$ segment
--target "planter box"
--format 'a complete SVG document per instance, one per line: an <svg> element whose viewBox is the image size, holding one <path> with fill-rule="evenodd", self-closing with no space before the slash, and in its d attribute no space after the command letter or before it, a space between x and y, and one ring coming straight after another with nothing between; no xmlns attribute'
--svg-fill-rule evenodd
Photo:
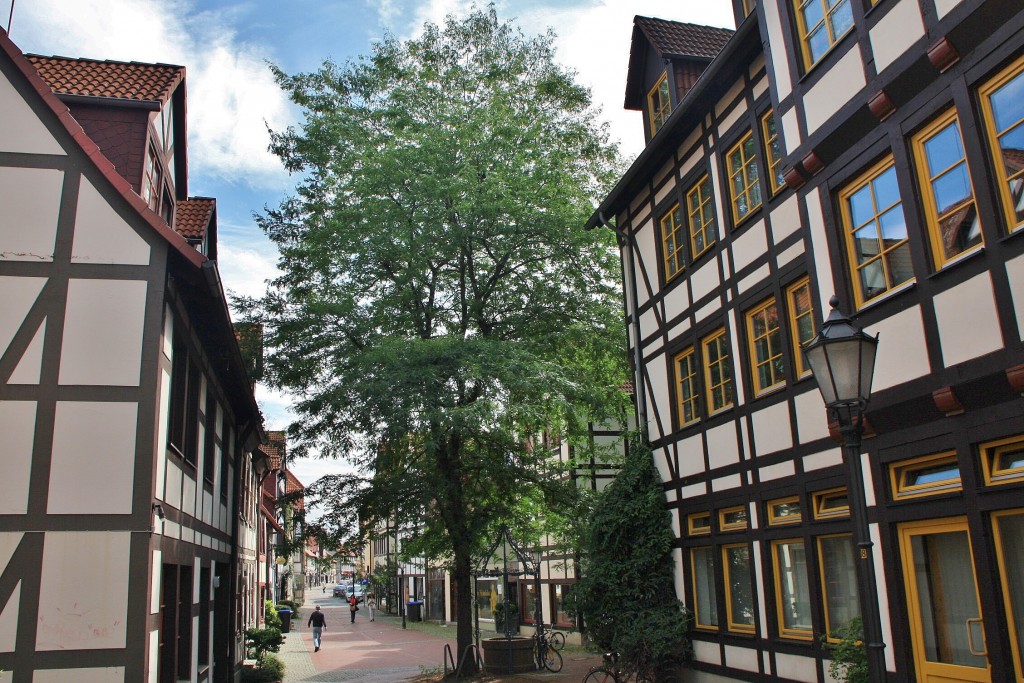
<svg viewBox="0 0 1024 683"><path fill-rule="evenodd" d="M535 656L535 645L532 638L519 637L507 638L487 638L481 641L484 657L484 668L486 672L494 674L506 674L523 673L536 670Z"/></svg>

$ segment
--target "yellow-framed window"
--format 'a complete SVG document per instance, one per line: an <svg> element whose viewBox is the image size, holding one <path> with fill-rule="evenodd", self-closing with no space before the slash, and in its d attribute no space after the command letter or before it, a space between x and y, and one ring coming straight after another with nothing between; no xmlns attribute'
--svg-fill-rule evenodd
<svg viewBox="0 0 1024 683"><path fill-rule="evenodd" d="M675 356L673 363L676 377L677 403L679 426L688 425L700 420L699 407L699 371L697 357L694 347L690 347Z"/></svg>
<svg viewBox="0 0 1024 683"><path fill-rule="evenodd" d="M750 547L747 543L722 545L722 551L727 613L727 630L743 633L754 633L756 629L755 621L756 609L753 588L753 571Z"/></svg>
<svg viewBox="0 0 1024 683"><path fill-rule="evenodd" d="M732 364L728 338L725 329L721 328L704 339L702 343L703 364L707 401L708 415L713 414L732 407L733 403L732 372Z"/></svg>
<svg viewBox="0 0 1024 683"><path fill-rule="evenodd" d="M713 191L709 175L705 174L687 193L686 199L690 230L691 258L696 259L715 243L717 239L713 201Z"/></svg>
<svg viewBox="0 0 1024 683"><path fill-rule="evenodd" d="M749 524L748 510L746 506L734 506L719 510L719 531L729 531L744 530L748 528Z"/></svg>
<svg viewBox="0 0 1024 683"><path fill-rule="evenodd" d="M772 500L767 503L767 517L769 526L775 526L798 523L802 521L802 504L799 496L790 496L788 497Z"/></svg>
<svg viewBox="0 0 1024 683"><path fill-rule="evenodd" d="M899 500L962 490L960 468L955 452L945 452L911 459L892 464L889 469L893 499Z"/></svg>
<svg viewBox="0 0 1024 683"><path fill-rule="evenodd" d="M859 307L914 279L906 221L898 186L893 157L889 155L874 165L839 192L841 218L856 300Z"/></svg>
<svg viewBox="0 0 1024 683"><path fill-rule="evenodd" d="M1024 56L1021 56L979 89L986 134L990 146L1008 233L1024 227Z"/></svg>
<svg viewBox="0 0 1024 683"><path fill-rule="evenodd" d="M998 485L1024 481L1024 435L983 444L980 448L983 476L986 485Z"/></svg>
<svg viewBox="0 0 1024 683"><path fill-rule="evenodd" d="M691 574L694 600L694 626L699 629L717 630L719 626L717 603L718 592L717 587L717 581L714 564L714 547L694 547L690 551Z"/></svg>
<svg viewBox="0 0 1024 683"><path fill-rule="evenodd" d="M802 56L805 70L809 70L815 64L852 28L854 24L851 5L851 0L794 0Z"/></svg>
<svg viewBox="0 0 1024 683"><path fill-rule="evenodd" d="M830 641L836 641L831 635L848 624L853 619L860 616L858 586L856 576L855 545L851 534L817 536L818 562L825 619L825 633Z"/></svg>
<svg viewBox="0 0 1024 683"><path fill-rule="evenodd" d="M807 559L804 541L800 539L773 540L771 544L774 569L775 597L779 633L780 637L807 640L813 639L812 606L810 594Z"/></svg>
<svg viewBox="0 0 1024 683"><path fill-rule="evenodd" d="M776 299L772 297L759 305L746 314L749 356L755 396L760 396L785 384L781 330Z"/></svg>
<svg viewBox="0 0 1024 683"><path fill-rule="evenodd" d="M672 107L670 97L669 85L666 71L659 79L655 85L648 93L648 109L650 121L650 127L651 135L654 136L667 120L671 113Z"/></svg>
<svg viewBox="0 0 1024 683"><path fill-rule="evenodd" d="M846 486L834 488L816 492L812 494L814 520L818 520L849 516L849 500Z"/></svg>
<svg viewBox="0 0 1024 683"><path fill-rule="evenodd" d="M795 373L798 378L809 376L811 372L801 348L812 339L816 333L814 317L814 308L809 281L809 277L804 277L791 284L786 288L787 308L791 342L793 350Z"/></svg>
<svg viewBox="0 0 1024 683"><path fill-rule="evenodd" d="M660 219L666 280L673 278L685 268L685 257L684 248L685 242L682 238L682 213L678 202Z"/></svg>
<svg viewBox="0 0 1024 683"><path fill-rule="evenodd" d="M785 185L785 179L782 172L782 164L783 156L779 139L777 122L771 109L761 117L762 136L765 152L765 156L768 168L768 176L772 194L779 192Z"/></svg>
<svg viewBox="0 0 1024 683"><path fill-rule="evenodd" d="M922 202L931 242L931 249L935 267L940 268L961 256L981 247L984 241L958 119L955 109L950 109L912 136L912 144Z"/></svg>
<svg viewBox="0 0 1024 683"><path fill-rule="evenodd" d="M1024 683L1024 508L997 512L992 514L994 541L1006 614L1009 627L1017 683Z"/></svg>
<svg viewBox="0 0 1024 683"><path fill-rule="evenodd" d="M753 136L753 131L749 131L739 142L730 149L726 156L733 219L735 224L739 224L761 206L762 200L755 142Z"/></svg>
<svg viewBox="0 0 1024 683"><path fill-rule="evenodd" d="M687 520L688 531L689 535L705 535L710 534L711 528L711 512L699 512L688 515Z"/></svg>

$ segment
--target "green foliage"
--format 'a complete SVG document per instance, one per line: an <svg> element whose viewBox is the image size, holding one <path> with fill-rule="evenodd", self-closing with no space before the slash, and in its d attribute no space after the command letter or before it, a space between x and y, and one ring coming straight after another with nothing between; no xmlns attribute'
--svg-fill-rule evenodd
<svg viewBox="0 0 1024 683"><path fill-rule="evenodd" d="M284 641L284 637L278 628L268 627L266 628L250 628L245 631L245 642L247 657L256 659L258 667L272 653L279 652L280 648Z"/></svg>
<svg viewBox="0 0 1024 683"><path fill-rule="evenodd" d="M493 616L495 624L495 630L500 633L511 633L518 632L519 620L519 612L517 602L513 599L509 600L507 614L505 608L506 604L503 599L495 605L493 611Z"/></svg>
<svg viewBox="0 0 1024 683"><path fill-rule="evenodd" d="M275 683L283 680L285 668L284 662L279 658L271 654L267 654L254 668L242 670L242 683Z"/></svg>
<svg viewBox="0 0 1024 683"><path fill-rule="evenodd" d="M846 683L869 683L869 672L866 646L864 639L862 618L858 616L850 620L847 624L827 635L822 635L822 644L829 649L832 657L829 667L829 672L833 679ZM830 642L829 638L833 639L837 642Z"/></svg>
<svg viewBox="0 0 1024 683"><path fill-rule="evenodd" d="M660 479L654 467L649 447L635 437L630 440L624 469L600 495L594 508L585 540L582 577L573 596L576 609L582 613L591 638L604 650L619 652L625 666L651 671L660 680L670 678L678 667L689 659L690 645L688 636L689 616L674 592L672 552L674 541Z"/></svg>
<svg viewBox="0 0 1024 683"><path fill-rule="evenodd" d="M322 505L318 521L294 520L325 547L341 547L365 537L384 522L419 531L402 546L405 553L447 561L460 585L469 585L470 561L500 521L535 537L552 508L572 517L578 491L544 449L531 447L528 437L553 428L567 441L585 447L588 420L623 419L628 410L617 251L611 231L582 231L595 203L618 174L617 153L590 104L590 94L554 61L553 35L528 37L489 7L425 27L421 37L405 42L387 36L368 57L339 66L328 61L318 72L292 75L275 68L277 82L305 112L301 127L272 133L272 148L290 170L302 176L294 196L256 219L280 250L279 275L263 299L234 301L248 321L262 324L267 335L266 380L299 396L289 434L289 455L346 458L358 474L325 477L302 491L307 509ZM457 611L459 651L469 644L471 595L462 591Z"/></svg>
<svg viewBox="0 0 1024 683"><path fill-rule="evenodd" d="M282 627L282 623L275 604L272 600L265 600L265 626L268 628L274 628L280 630Z"/></svg>
<svg viewBox="0 0 1024 683"><path fill-rule="evenodd" d="M296 601L284 599L279 601L275 609L278 610L286 608L290 609L293 612L292 617L293 624L300 617L300 606Z"/></svg>

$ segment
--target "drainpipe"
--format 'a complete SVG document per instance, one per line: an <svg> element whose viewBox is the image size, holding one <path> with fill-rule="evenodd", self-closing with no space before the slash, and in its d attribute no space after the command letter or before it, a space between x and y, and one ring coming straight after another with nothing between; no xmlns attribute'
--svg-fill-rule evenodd
<svg viewBox="0 0 1024 683"><path fill-rule="evenodd" d="M633 342L632 346L636 397L637 415L643 434L647 435L647 424L646 389L642 373L642 359L640 347L641 335L638 306L636 268L634 250L632 241L626 233L616 226L611 225L605 218L603 212L599 212L598 217L602 225L614 232L621 244L626 246L628 278L630 285L630 305L632 309L632 318ZM625 312L629 313L628 305Z"/></svg>

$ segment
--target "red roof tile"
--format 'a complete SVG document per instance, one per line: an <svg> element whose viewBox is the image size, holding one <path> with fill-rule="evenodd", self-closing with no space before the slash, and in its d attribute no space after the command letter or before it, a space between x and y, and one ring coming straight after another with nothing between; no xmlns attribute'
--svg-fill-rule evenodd
<svg viewBox="0 0 1024 683"><path fill-rule="evenodd" d="M640 16L635 17L635 26L639 28L657 52L663 57L691 57L705 59L713 59L734 34L734 30Z"/></svg>
<svg viewBox="0 0 1024 683"><path fill-rule="evenodd" d="M269 431L267 434L267 442L261 446L261 450L269 456L271 463L271 469L280 469L283 461L286 455L286 433L282 431Z"/></svg>
<svg viewBox="0 0 1024 683"><path fill-rule="evenodd" d="M190 199L178 202L176 206L174 226L175 231L187 239L203 239L216 207L216 200L211 198L188 198Z"/></svg>
<svg viewBox="0 0 1024 683"><path fill-rule="evenodd" d="M33 65L55 94L115 98L143 101L166 102L184 76L185 67L170 65L107 61L26 54L25 58Z"/></svg>

